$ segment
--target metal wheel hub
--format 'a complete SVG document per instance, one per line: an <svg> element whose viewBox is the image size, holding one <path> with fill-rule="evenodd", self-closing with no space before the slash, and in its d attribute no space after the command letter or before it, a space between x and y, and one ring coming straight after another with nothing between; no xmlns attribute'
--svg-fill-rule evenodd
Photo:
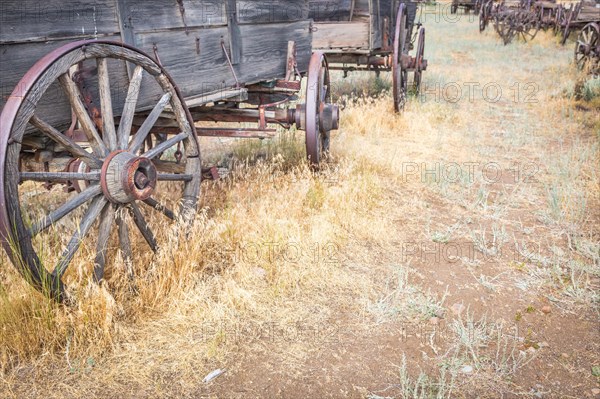
<svg viewBox="0 0 600 399"><path fill-rule="evenodd" d="M339 107L337 104L321 102L319 105L318 110L319 127L321 131L329 131L338 129L340 116L339 111ZM295 122L297 128L301 130L307 129L303 121L306 119L306 104L299 104L292 110L294 115L289 118Z"/></svg>
<svg viewBox="0 0 600 399"><path fill-rule="evenodd" d="M157 180L157 172L156 168L150 159L144 157L140 157L124 151L115 151L108 156L104 162L101 172L101 187L104 194L111 202L119 204L125 204L136 200L141 201L148 199L155 191Z"/></svg>

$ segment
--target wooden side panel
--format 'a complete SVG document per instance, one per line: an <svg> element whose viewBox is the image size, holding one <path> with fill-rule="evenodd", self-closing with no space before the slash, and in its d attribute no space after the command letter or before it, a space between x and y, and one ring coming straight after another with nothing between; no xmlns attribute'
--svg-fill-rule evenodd
<svg viewBox="0 0 600 399"><path fill-rule="evenodd" d="M370 42L370 23L368 17L361 20L356 20L352 22L340 23L331 22L331 23L322 22L315 25L316 30L313 35L313 48L318 49L347 48L369 48Z"/></svg>
<svg viewBox="0 0 600 399"><path fill-rule="evenodd" d="M248 84L266 80L285 77L288 41L296 41L297 61L299 72L307 71L312 51L312 39L313 35L310 30L311 21L307 20L290 23L286 23L259 25L241 25L242 48L241 52L242 56L238 76L242 82Z"/></svg>
<svg viewBox="0 0 600 399"><path fill-rule="evenodd" d="M382 47L382 37L383 33L382 28L382 19L380 16L380 4L379 0L371 0L370 10L371 14L371 49L378 49Z"/></svg>
<svg viewBox="0 0 600 399"><path fill-rule="evenodd" d="M384 17L388 17L390 21L394 22L393 21L393 18L395 14L395 11L393 11L393 7L394 1L392 0L379 0L380 19L381 17L382 21Z"/></svg>
<svg viewBox="0 0 600 399"><path fill-rule="evenodd" d="M180 89L184 97L193 97L234 87L236 82L228 64L221 42L225 42L225 48L229 51L229 35L227 27L216 27L208 29L188 29L187 33L181 30L142 33L136 34L136 43L140 49L152 54L154 45L162 64L173 78ZM248 84L285 77L286 60L288 41L292 40L296 41L298 67L300 71L306 71L312 50L311 43L310 21L298 21L300 22L257 25L240 25L241 37L241 56L240 63L233 66L240 84ZM156 101L160 94L155 90L143 88L140 97L150 102Z"/></svg>
<svg viewBox="0 0 600 399"><path fill-rule="evenodd" d="M226 58L221 46L221 40L229 47L228 27L224 26L207 29L197 28L191 28L186 31L177 30L158 32L139 33L134 36L138 48L152 55L155 45L160 62L173 78L180 89L184 97L188 97L219 90L235 85L235 80L228 66ZM140 98L156 99L161 95L156 89L151 92L144 88L141 93Z"/></svg>
<svg viewBox="0 0 600 399"><path fill-rule="evenodd" d="M92 2L83 0L47 0L43 1L33 0L23 0L21 1L0 2L0 43L28 41L59 40L69 38L73 41L77 39L98 37L118 33L120 28L117 17L115 0L96 0Z"/></svg>
<svg viewBox="0 0 600 399"><path fill-rule="evenodd" d="M127 16L124 18L130 22L135 32L152 31L176 28L184 29L205 26L226 25L227 21L227 14L224 1L220 0L181 0L180 2L176 0L126 0Z"/></svg>
<svg viewBox="0 0 600 399"><path fill-rule="evenodd" d="M307 19L309 16L309 0L273 0L267 1L245 0L237 0L237 17L239 23L272 23L290 21L298 21Z"/></svg>
<svg viewBox="0 0 600 399"><path fill-rule="evenodd" d="M335 1L327 0L311 0L309 4L310 9L309 12L309 17L315 21L335 21L340 22L345 21L349 21L352 10L352 0L339 0Z"/></svg>

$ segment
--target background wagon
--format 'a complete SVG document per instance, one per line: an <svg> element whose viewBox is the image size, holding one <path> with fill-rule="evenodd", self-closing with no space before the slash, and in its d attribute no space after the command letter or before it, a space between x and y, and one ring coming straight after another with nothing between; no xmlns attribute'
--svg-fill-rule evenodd
<svg viewBox="0 0 600 399"><path fill-rule="evenodd" d="M428 65L424 56L425 30L419 23L415 24L418 3L414 2L402 2L395 0L359 0L353 1L345 0L331 1L319 0L310 2L310 17L315 19L313 46L328 55L330 69L348 71L364 70L378 72L391 70L393 79L394 108L398 112L404 103L408 85L407 72L414 71L413 83L415 90L419 90L423 72ZM416 52L414 57L407 55L416 41Z"/></svg>
<svg viewBox="0 0 600 399"><path fill-rule="evenodd" d="M0 36L0 86L3 94L0 121L0 240L13 263L33 285L60 299L72 275L68 266L76 261L81 265L93 265L95 280L103 280L105 264L120 251L131 274L135 263L144 265L168 233L165 221L190 221L194 216L199 196L202 171L198 136L269 138L275 134L274 124L306 131L307 157L316 165L329 147L329 132L338 126L338 108L330 102L329 73L324 55L312 52L312 27L307 0L277 1L216 0L199 2L156 0L137 2L126 0L100 0L90 3L73 0L40 2L26 0L3 2ZM205 121L257 123L252 129L244 125L207 127ZM302 93L304 101L287 107ZM153 249L135 251L136 247Z"/></svg>
<svg viewBox="0 0 600 399"><path fill-rule="evenodd" d="M562 39L561 43L565 44L572 31L575 30L581 29L590 23L600 23L600 1L594 0L582 0L574 4L573 3L562 11L558 29L562 32Z"/></svg>
<svg viewBox="0 0 600 399"><path fill-rule="evenodd" d="M480 0L452 0L451 6L450 10L451 14L456 14L460 8L466 13L472 11L477 14L480 10L481 4Z"/></svg>

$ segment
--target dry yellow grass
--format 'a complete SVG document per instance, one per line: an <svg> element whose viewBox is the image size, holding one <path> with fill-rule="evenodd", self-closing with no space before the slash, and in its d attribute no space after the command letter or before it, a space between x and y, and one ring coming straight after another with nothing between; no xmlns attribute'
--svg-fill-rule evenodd
<svg viewBox="0 0 600 399"><path fill-rule="evenodd" d="M54 305L28 287L1 254L0 283L0 397L365 397L371 395L413 397L418 386L438 398L468 397L475 391L482 397L497 397L500 391L528 396L538 383L560 397L587 395L596 384L588 369L598 364L598 317L599 179L598 175L600 111L591 103L578 103L574 98L576 73L570 64L571 49L558 46L552 36L541 34L534 43L502 46L492 31L479 35L475 21L436 22L432 13L423 17L428 35L426 50L429 65L421 97L411 99L402 115L393 115L389 92L376 99L345 99L341 128L333 137L332 159L320 172L312 172L303 160L303 139L285 134L273 142L224 145L222 149L236 160L228 178L205 184L199 217L189 231L165 230L167 241L157 256L137 270L136 293L126 280L121 262L116 258L108 289L88 282L85 263L78 270L77 304L72 307ZM502 255L464 259L454 265L406 252L406 244L486 241L485 250L516 245L523 238L530 244L538 242L537 259ZM449 164L473 165L474 174L456 182L418 172ZM416 338L402 339L406 326L431 328L431 318L446 320L447 331L438 331L435 342ZM547 353L560 358L551 375L563 386L536 379L536 356L548 360ZM493 332L500 325L526 327L530 332L518 331L521 342ZM498 101L486 101L480 89L486 86L503 91ZM367 75L355 76L355 85L386 87ZM205 375L217 368L228 370L211 384L201 382ZM490 181L484 166L501 167L503 179ZM529 340L550 342L550 348L527 352ZM468 307L460 317L451 313L451 305L462 301ZM552 319L537 315L545 304L552 303ZM581 341L567 344L560 337L567 332ZM460 374L465 364L474 366L474 376ZM451 91L458 87L464 92L455 102ZM515 312L523 313L528 325L515 320ZM349 85L339 84L336 91L342 96ZM538 260L558 253L549 264ZM576 366L572 356L578 356L584 366ZM421 370L430 377L415 380ZM519 177L505 174L519 169ZM524 311L528 303L538 311ZM571 356L560 361L562 351Z"/></svg>

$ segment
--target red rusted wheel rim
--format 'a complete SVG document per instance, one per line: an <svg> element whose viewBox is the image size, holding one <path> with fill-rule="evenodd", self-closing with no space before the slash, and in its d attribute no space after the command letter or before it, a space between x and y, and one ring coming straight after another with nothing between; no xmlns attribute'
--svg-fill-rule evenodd
<svg viewBox="0 0 600 399"><path fill-rule="evenodd" d="M424 62L425 32L425 28L421 27L419 30L418 41L416 55L416 63L414 73L413 87L416 94L419 94L422 80L422 76L424 69Z"/></svg>
<svg viewBox="0 0 600 399"><path fill-rule="evenodd" d="M58 300L64 299L64 287L78 276L66 273L74 259L80 264L93 266L94 279L101 281L111 247L108 242L113 236L131 272L132 246L144 245L139 254L158 250L156 229L167 220L190 220L195 212L200 186L200 155L193 121L175 84L163 68L147 55L131 47L116 42L88 40L68 44L46 55L25 74L7 101L0 117L0 239L13 264L33 286ZM174 115L179 134L138 156L145 138L152 137L155 122L169 104ZM47 147L52 156L44 164L44 169L25 169L23 159L31 159L32 150L23 138L53 144ZM178 203L178 213L169 209L171 203L154 196L158 180L164 187L163 192L173 191L182 194L173 203ZM184 147L184 162L174 168L174 162L159 158L175 145ZM47 170L58 164L57 159L79 164L76 170L69 166L63 170ZM87 139L75 138L81 136L65 129L69 125L77 127ZM39 182L48 185L51 191L39 191ZM88 247L96 240L96 251L79 250ZM37 197L35 201L27 199L32 189ZM86 80L85 86L79 86L78 81L84 75ZM80 181L79 190L67 183ZM43 111L49 100L52 112ZM77 116L76 123L70 120L72 114ZM131 75L127 76L127 66L131 67ZM166 163L170 173L163 173ZM120 88L126 95L118 97Z"/></svg>
<svg viewBox="0 0 600 399"><path fill-rule="evenodd" d="M320 120L324 107L331 102L331 93L328 63L324 54L320 52L314 52L310 60L308 71L306 94L305 122L306 140L306 149L309 162L314 166L318 165L324 156L328 153L330 145L330 132Z"/></svg>
<svg viewBox="0 0 600 399"><path fill-rule="evenodd" d="M401 3L397 12L396 19L392 60L392 83L394 106L395 112L400 112L403 108L406 100L407 86L407 71L402 67L401 60L401 56L406 52L406 28L407 14L405 4Z"/></svg>

